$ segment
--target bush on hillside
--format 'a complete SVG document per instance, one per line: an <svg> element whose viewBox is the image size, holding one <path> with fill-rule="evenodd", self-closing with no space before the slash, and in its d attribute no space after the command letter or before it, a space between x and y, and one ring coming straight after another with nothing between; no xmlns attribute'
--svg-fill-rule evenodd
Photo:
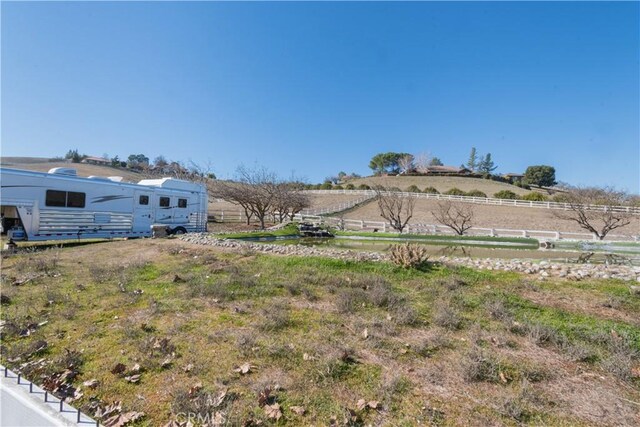
<svg viewBox="0 0 640 427"><path fill-rule="evenodd" d="M325 190L331 190L333 187L331 183L330 182L326 182L320 185L320 189Z"/></svg>
<svg viewBox="0 0 640 427"><path fill-rule="evenodd" d="M358 186L358 189L361 190L371 190L371 187L365 184L362 184Z"/></svg>
<svg viewBox="0 0 640 427"><path fill-rule="evenodd" d="M454 187L455 188L452 188L443 193L443 194L448 195L465 196L466 194L465 192L458 188Z"/></svg>
<svg viewBox="0 0 640 427"><path fill-rule="evenodd" d="M552 199L554 202L563 203L568 203L570 198L570 197L568 194L564 193L558 193L553 196Z"/></svg>
<svg viewBox="0 0 640 427"><path fill-rule="evenodd" d="M354 184L350 183L345 185L345 189L350 190L355 190L355 188L356 188Z"/></svg>
<svg viewBox="0 0 640 427"><path fill-rule="evenodd" d="M402 190L400 188L396 187L392 187L388 189L388 191L395 192L402 192Z"/></svg>
<svg viewBox="0 0 640 427"><path fill-rule="evenodd" d="M415 185L410 185L406 190L406 192L419 193L421 193L421 190Z"/></svg>
<svg viewBox="0 0 640 427"><path fill-rule="evenodd" d="M332 189L337 190L342 190L345 188L341 185L336 185L332 187L334 188Z"/></svg>
<svg viewBox="0 0 640 427"><path fill-rule="evenodd" d="M548 199L545 195L540 193L534 192L533 192L521 197L522 200L531 201L547 201Z"/></svg>
<svg viewBox="0 0 640 427"><path fill-rule="evenodd" d="M426 187L423 191L423 193L434 194L440 194L438 190L435 188L431 186L430 187Z"/></svg>
<svg viewBox="0 0 640 427"><path fill-rule="evenodd" d="M503 199L508 199L513 200L518 199L518 195L512 191L508 190L502 190L494 194L494 198Z"/></svg>
<svg viewBox="0 0 640 427"><path fill-rule="evenodd" d="M487 197L486 193L476 189L474 189L466 193L467 196L476 197L486 198Z"/></svg>

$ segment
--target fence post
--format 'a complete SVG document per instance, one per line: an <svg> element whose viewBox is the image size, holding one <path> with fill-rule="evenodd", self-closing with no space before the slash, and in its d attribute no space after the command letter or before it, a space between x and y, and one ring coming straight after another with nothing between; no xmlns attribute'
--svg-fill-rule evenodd
<svg viewBox="0 0 640 427"><path fill-rule="evenodd" d="M383 228L383 232L387 233L386 232L386 223L383 223L383 227L381 228Z"/></svg>
<svg viewBox="0 0 640 427"><path fill-rule="evenodd" d="M220 219L221 217L221 222L224 222L224 211L221 211L221 215Z"/></svg>
<svg viewBox="0 0 640 427"><path fill-rule="evenodd" d="M362 219L360 222L360 228L363 229L365 228L364 222Z"/></svg>
<svg viewBox="0 0 640 427"><path fill-rule="evenodd" d="M561 239L561 235L560 232L555 232L555 236L556 240L560 240Z"/></svg>
<svg viewBox="0 0 640 427"><path fill-rule="evenodd" d="M528 234L526 230L523 230L522 233L523 237L526 238L528 237Z"/></svg>
<svg viewBox="0 0 640 427"><path fill-rule="evenodd" d="M490 231L490 237L495 237L495 229L492 228Z"/></svg>

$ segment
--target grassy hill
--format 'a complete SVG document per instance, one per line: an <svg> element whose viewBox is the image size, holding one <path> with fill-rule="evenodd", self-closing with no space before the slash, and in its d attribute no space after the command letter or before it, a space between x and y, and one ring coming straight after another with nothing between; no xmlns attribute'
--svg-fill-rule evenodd
<svg viewBox="0 0 640 427"><path fill-rule="evenodd" d="M471 190L479 190L487 194L488 197L492 197L494 193L503 190L510 190L517 194L525 195L531 192L531 191L509 184L480 178L476 178L441 176L385 176L377 177L373 176L351 180L347 181L357 187L362 184L372 186L377 185L381 185L385 187L396 187L402 190L406 190L410 186L415 185L422 190L427 187L434 187L441 193L455 187L467 192Z"/></svg>
<svg viewBox="0 0 640 427"><path fill-rule="evenodd" d="M82 177L95 176L122 176L124 181L133 182L137 182L146 177L143 174L123 168L119 168L107 166L103 166L79 163L72 163L53 159L26 157L0 157L0 164L4 167L43 172L48 172L51 168L62 167L73 168L77 170L77 174Z"/></svg>

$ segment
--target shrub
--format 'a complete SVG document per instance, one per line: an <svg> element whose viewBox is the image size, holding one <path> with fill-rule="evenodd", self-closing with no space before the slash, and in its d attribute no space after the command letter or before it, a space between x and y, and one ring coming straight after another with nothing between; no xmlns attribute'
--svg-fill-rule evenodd
<svg viewBox="0 0 640 427"><path fill-rule="evenodd" d="M474 189L466 193L467 196L476 197L480 197L485 198L487 197L486 193L476 189Z"/></svg>
<svg viewBox="0 0 640 427"><path fill-rule="evenodd" d="M502 190L494 194L494 198L503 199L507 199L514 200L518 198L517 194L512 191L508 190Z"/></svg>
<svg viewBox="0 0 640 427"><path fill-rule="evenodd" d="M350 183L345 185L345 189L350 190L355 190L355 188L356 188L354 184Z"/></svg>
<svg viewBox="0 0 640 427"><path fill-rule="evenodd" d="M431 186L427 187L422 191L423 193L434 194L440 194L438 190L434 187Z"/></svg>
<svg viewBox="0 0 640 427"><path fill-rule="evenodd" d="M547 201L547 197L544 194L533 192L521 197L522 200L533 201Z"/></svg>
<svg viewBox="0 0 640 427"><path fill-rule="evenodd" d="M333 187L331 183L330 182L326 182L320 185L320 189L325 190L331 190Z"/></svg>
<svg viewBox="0 0 640 427"><path fill-rule="evenodd" d="M371 188L370 186L365 184L362 184L358 186L358 189L361 190L370 190Z"/></svg>
<svg viewBox="0 0 640 427"><path fill-rule="evenodd" d="M257 325L260 330L264 332L271 332L283 329L290 325L291 321L289 307L285 304L276 302L268 305L263 309L260 323Z"/></svg>
<svg viewBox="0 0 640 427"><path fill-rule="evenodd" d="M342 190L345 188L341 185L336 185L332 188L335 190Z"/></svg>
<svg viewBox="0 0 640 427"><path fill-rule="evenodd" d="M410 185L406 190L406 192L419 193L422 191L415 185Z"/></svg>
<svg viewBox="0 0 640 427"><path fill-rule="evenodd" d="M458 188L454 187L455 188L452 188L443 193L443 194L447 195L451 195L462 196L466 195L466 193Z"/></svg>
<svg viewBox="0 0 640 427"><path fill-rule="evenodd" d="M405 243L403 244L398 244L391 247L390 252L390 256L393 263L404 268L417 268L424 264L428 258L427 250L424 246L417 244Z"/></svg>
<svg viewBox="0 0 640 427"><path fill-rule="evenodd" d="M463 324L463 320L458 310L453 307L450 303L445 302L439 306L436 312L434 317L434 321L437 325L445 328L451 330L457 330L461 329Z"/></svg>

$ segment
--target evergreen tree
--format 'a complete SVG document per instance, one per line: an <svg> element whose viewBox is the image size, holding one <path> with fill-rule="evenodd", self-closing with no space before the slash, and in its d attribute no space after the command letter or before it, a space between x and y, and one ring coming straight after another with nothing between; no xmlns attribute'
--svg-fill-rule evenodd
<svg viewBox="0 0 640 427"><path fill-rule="evenodd" d="M491 153L487 153L485 157L481 159L477 166L479 172L487 174L489 174L497 168L497 167L494 163L491 157Z"/></svg>
<svg viewBox="0 0 640 427"><path fill-rule="evenodd" d="M471 150L470 154L469 159L466 166L469 170L474 171L475 171L479 164L478 163L478 157L477 152L475 147L472 147Z"/></svg>

